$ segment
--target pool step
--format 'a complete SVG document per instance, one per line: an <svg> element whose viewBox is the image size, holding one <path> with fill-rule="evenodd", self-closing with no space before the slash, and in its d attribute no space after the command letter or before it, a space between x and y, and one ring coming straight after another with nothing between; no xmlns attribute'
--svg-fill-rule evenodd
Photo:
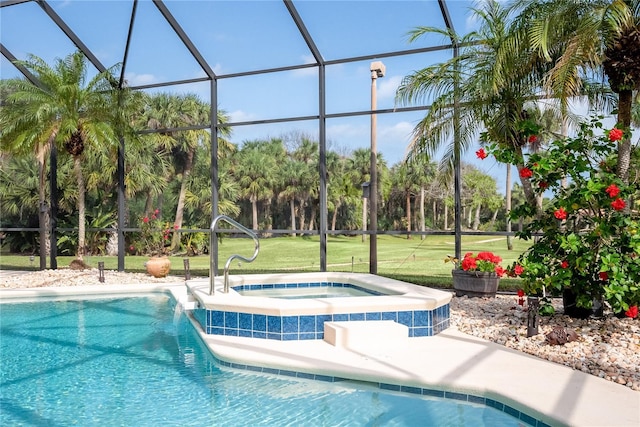
<svg viewBox="0 0 640 427"><path fill-rule="evenodd" d="M392 346L401 344L406 342L409 336L409 331L408 327L390 320L385 320L381 321L346 321L324 322L324 340L333 346L349 348L359 347L382 346Z"/></svg>

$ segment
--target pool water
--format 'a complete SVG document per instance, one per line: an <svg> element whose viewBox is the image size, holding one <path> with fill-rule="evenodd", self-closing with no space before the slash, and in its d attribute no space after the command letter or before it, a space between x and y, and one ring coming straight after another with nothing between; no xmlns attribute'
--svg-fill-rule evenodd
<svg viewBox="0 0 640 427"><path fill-rule="evenodd" d="M24 426L56 425L108 426L123 425L150 426L363 426L517 426L526 424L505 413L483 405L386 391L370 385L346 381L330 382L301 379L234 369L221 365L204 346L186 317L174 310L175 304L171 296L158 295L149 297L54 301L30 303L1 304L0 345L0 425Z"/></svg>
<svg viewBox="0 0 640 427"><path fill-rule="evenodd" d="M326 287L288 288L269 288L245 290L238 291L239 294L244 296L263 297L291 299L320 298L354 297L363 296L375 296L376 294L360 288L348 287Z"/></svg>

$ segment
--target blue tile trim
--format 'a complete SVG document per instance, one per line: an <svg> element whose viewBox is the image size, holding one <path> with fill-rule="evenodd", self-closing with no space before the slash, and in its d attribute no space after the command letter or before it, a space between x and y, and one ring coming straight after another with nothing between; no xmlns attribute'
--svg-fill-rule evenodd
<svg viewBox="0 0 640 427"><path fill-rule="evenodd" d="M538 420L534 417L501 402L492 399L470 394L425 388L414 386L408 386L385 383L369 383L379 389L389 391L450 399L483 405L493 408L506 413L521 421L523 424L535 427L551 427L542 421ZM349 379L324 375L307 373L248 365L222 361L212 355L216 362L224 366L251 371L304 379L328 382L333 382L350 381Z"/></svg>
<svg viewBox="0 0 640 427"><path fill-rule="evenodd" d="M265 284L252 284L240 285L232 287L235 291L239 292L256 290L269 289L309 288L310 287L316 288L321 287L332 288L330 287L343 288L349 288L375 296L385 295L384 293L370 289L346 283L328 282L302 282L300 283Z"/></svg>
<svg viewBox="0 0 640 427"><path fill-rule="evenodd" d="M344 313L292 316L277 316L205 309L201 308L194 310L194 316L207 334L250 337L255 338L281 340L311 340L324 338L324 323L328 321L370 321L393 320L408 327L410 337L425 337L435 335L449 327L449 304L430 310Z"/></svg>

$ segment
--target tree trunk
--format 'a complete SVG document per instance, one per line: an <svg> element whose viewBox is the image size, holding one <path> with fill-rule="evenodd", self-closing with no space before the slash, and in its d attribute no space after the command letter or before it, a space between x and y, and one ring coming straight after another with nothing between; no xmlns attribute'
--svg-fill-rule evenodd
<svg viewBox="0 0 640 427"><path fill-rule="evenodd" d="M42 270L46 269L46 258L49 253L50 244L49 233L49 228L50 224L49 217L49 211L46 206L46 194L45 190L46 180L46 164L43 150L37 154L38 160L39 186L38 192L39 200L39 225L40 229L39 233L40 243L39 241L40 253L40 269Z"/></svg>
<svg viewBox="0 0 640 427"><path fill-rule="evenodd" d="M296 233L295 210L295 202L293 198L290 201L290 209L291 223L291 227L293 231L291 235L293 236L291 237L296 237Z"/></svg>
<svg viewBox="0 0 640 427"><path fill-rule="evenodd" d="M178 228L182 228L185 201L188 181L193 165L193 161L195 150L191 148L188 153L183 172L178 201L177 202L174 225ZM173 252L179 249L181 233L175 232L174 231L170 247L170 251Z"/></svg>
<svg viewBox="0 0 640 427"><path fill-rule="evenodd" d="M406 211L407 231L407 239L411 239L411 208L410 197L410 193L407 192L406 197Z"/></svg>
<svg viewBox="0 0 640 427"><path fill-rule="evenodd" d="M86 217L86 213L85 198L86 188L82 171L81 156L73 156L74 168L76 175L78 187L78 198L77 202L78 212L78 240L77 259L82 260L85 253Z"/></svg>
<svg viewBox="0 0 640 427"><path fill-rule="evenodd" d="M491 227L490 227L493 231L495 228L495 223L497 218L498 212L499 214L499 209L495 209L492 216L491 223Z"/></svg>
<svg viewBox="0 0 640 427"><path fill-rule="evenodd" d="M478 204L475 210L475 215L473 225L473 230L476 231L479 229L480 221L481 204Z"/></svg>
<svg viewBox="0 0 640 427"><path fill-rule="evenodd" d="M512 178L512 170L511 166L508 162L506 165L505 192L505 198L506 220L506 233L511 233L512 229L512 225L511 221L510 214L512 207L512 184L511 186ZM513 237L509 234L507 236L507 250L513 250Z"/></svg>
<svg viewBox="0 0 640 427"><path fill-rule="evenodd" d="M629 170L631 154L631 140L628 132L618 143L618 158L616 175L627 185L629 181ZM629 130L631 122L632 92L631 90L621 90L619 94L618 111L618 126L621 126L625 131Z"/></svg>
<svg viewBox="0 0 640 427"><path fill-rule="evenodd" d="M310 231L314 229L315 227L316 210L315 207L312 206L311 210L311 214L309 224L309 229Z"/></svg>
<svg viewBox="0 0 640 427"><path fill-rule="evenodd" d="M341 205L341 203L339 203L335 206L332 218L331 230L334 231L335 231L336 227L337 217L338 211Z"/></svg>
<svg viewBox="0 0 640 427"><path fill-rule="evenodd" d="M425 218L425 190L424 186L422 186L420 192L420 230L421 232L425 232L426 223ZM423 234L421 234L421 240L424 240L426 236ZM434 219L434 224L435 222L435 217Z"/></svg>
<svg viewBox="0 0 640 427"><path fill-rule="evenodd" d="M299 198L299 207L300 217L299 226L300 230L304 230L305 224L305 201L302 197L300 200Z"/></svg>
<svg viewBox="0 0 640 427"><path fill-rule="evenodd" d="M363 198L363 202L362 221L362 229L364 233L367 229L367 198ZM362 242L365 242L367 237L363 232L362 237Z"/></svg>
<svg viewBox="0 0 640 427"><path fill-rule="evenodd" d="M448 229L448 206L445 202L444 207L444 215L443 213L444 218L443 229L446 230Z"/></svg>
<svg viewBox="0 0 640 427"><path fill-rule="evenodd" d="M251 197L252 209L252 218L253 230L256 231L258 230L258 223L257 202L257 198L254 196Z"/></svg>
<svg viewBox="0 0 640 427"><path fill-rule="evenodd" d="M539 216L542 212L542 206L536 197L532 187L531 182L529 178L525 178L520 175L520 171L525 165L519 162L516 166L519 172L520 180L522 185L525 198L525 201L531 205L536 206L536 215ZM516 158L523 159L522 147L518 145L515 150L516 152Z"/></svg>

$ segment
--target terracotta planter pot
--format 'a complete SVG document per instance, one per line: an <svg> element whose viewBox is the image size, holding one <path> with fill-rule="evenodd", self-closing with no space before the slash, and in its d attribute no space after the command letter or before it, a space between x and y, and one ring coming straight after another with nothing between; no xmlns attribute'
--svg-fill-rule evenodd
<svg viewBox="0 0 640 427"><path fill-rule="evenodd" d="M453 282L453 286L456 292L456 296L462 296L466 295L470 297L495 297L498 287L500 278L496 273L458 270L452 270Z"/></svg>
<svg viewBox="0 0 640 427"><path fill-rule="evenodd" d="M165 256L161 257L152 257L146 262L145 266L148 274L154 277L159 278L165 277L169 274L171 264L169 258Z"/></svg>

